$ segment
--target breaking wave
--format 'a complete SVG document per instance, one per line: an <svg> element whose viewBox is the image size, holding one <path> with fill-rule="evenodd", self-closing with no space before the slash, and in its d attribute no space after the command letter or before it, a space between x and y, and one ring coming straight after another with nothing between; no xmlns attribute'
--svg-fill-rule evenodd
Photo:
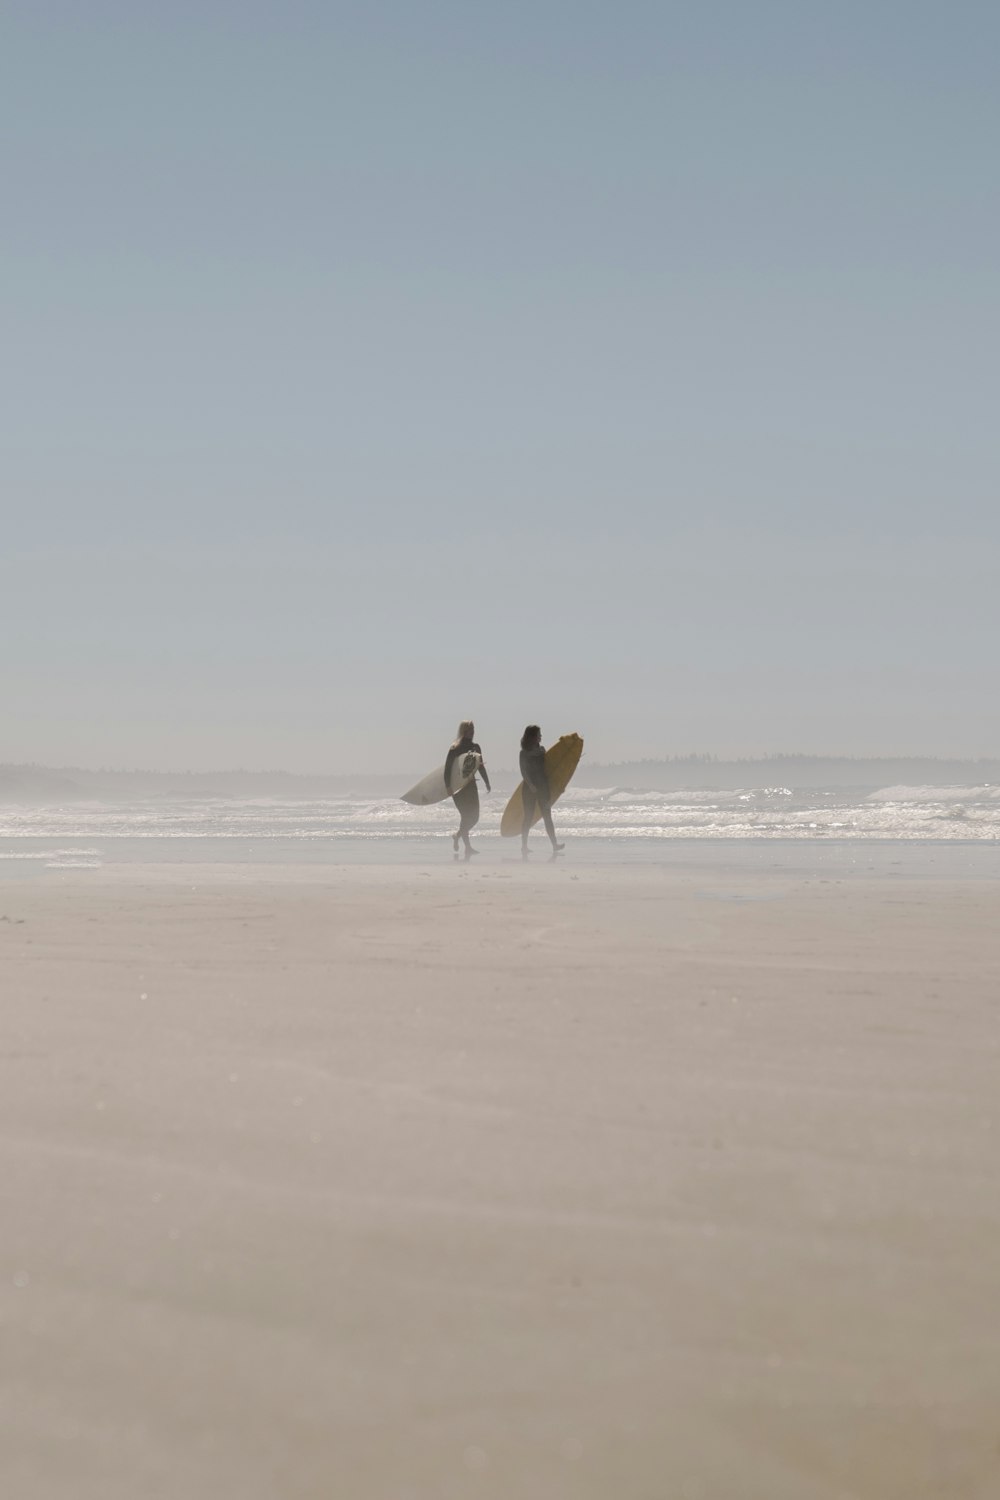
<svg viewBox="0 0 1000 1500"><path fill-rule="evenodd" d="M557 806L556 821L561 835L605 840L730 839L885 839L990 840L1000 838L1000 786L888 787L865 794L837 788L802 790L780 786L660 792L622 786L605 789L570 787ZM353 796L314 801L271 799L146 801L115 805L93 802L44 807L0 808L0 858L41 858L41 854L18 853L24 839L84 840L87 848L49 850L44 857L63 864L100 860L94 841L207 839L304 841L337 838L376 840L448 836L456 819L450 803L419 809L397 800ZM506 797L499 793L483 799L480 834L496 834Z"/></svg>

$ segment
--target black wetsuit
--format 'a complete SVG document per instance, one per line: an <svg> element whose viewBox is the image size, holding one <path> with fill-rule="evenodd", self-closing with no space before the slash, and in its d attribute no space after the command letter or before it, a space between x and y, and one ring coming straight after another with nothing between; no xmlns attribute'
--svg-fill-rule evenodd
<svg viewBox="0 0 1000 1500"><path fill-rule="evenodd" d="M523 782L523 807L522 840L525 844L537 810L540 810L546 831L552 844L557 845L551 811L551 795L545 765L545 748L540 744L531 748L520 750L519 764Z"/></svg>
<svg viewBox="0 0 1000 1500"><path fill-rule="evenodd" d="M479 822L480 808L478 791L475 776L466 785L453 795L453 801L460 816L459 836L468 841L468 833ZM482 755L479 745L467 737L452 745L447 752L444 770L445 784L450 786L450 777L455 760L470 752ZM484 765L480 764L478 773L482 776L487 789L490 790L490 782Z"/></svg>

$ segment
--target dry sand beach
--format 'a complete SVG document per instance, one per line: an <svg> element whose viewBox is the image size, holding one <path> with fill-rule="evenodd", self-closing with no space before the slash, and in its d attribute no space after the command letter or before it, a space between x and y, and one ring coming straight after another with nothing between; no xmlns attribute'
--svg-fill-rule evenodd
<svg viewBox="0 0 1000 1500"><path fill-rule="evenodd" d="M346 869L164 866L63 872L0 886L3 999L0 1493L12 1500L609 1500L988 1500L1000 1492L1000 1256L997 882L730 870L720 853L717 869L481 866Z"/></svg>

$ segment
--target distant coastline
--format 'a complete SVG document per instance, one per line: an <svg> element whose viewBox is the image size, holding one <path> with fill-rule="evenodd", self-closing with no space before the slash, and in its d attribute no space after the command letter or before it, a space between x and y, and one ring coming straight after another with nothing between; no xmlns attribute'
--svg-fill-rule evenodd
<svg viewBox="0 0 1000 1500"><path fill-rule="evenodd" d="M764 757L720 760L706 754L609 764L581 764L575 780L581 788L624 787L654 791L783 786L791 788L841 787L873 790L896 785L950 786L1000 784L1000 758L956 759L917 756L866 758L776 754ZM321 799L353 796L392 797L418 775L414 767L396 774L316 776L279 771L169 772L0 764L0 802L42 804L87 800L229 798ZM516 773L499 771L493 778L499 789L513 785Z"/></svg>
<svg viewBox="0 0 1000 1500"><path fill-rule="evenodd" d="M769 786L785 786L795 789L820 788L867 788L871 790L894 785L935 786L1000 783L1000 758L950 759L923 756L866 758L792 754L776 754L762 757L721 760L705 754L604 765L581 766L576 779L582 785L594 787L626 786L651 790L759 788Z"/></svg>

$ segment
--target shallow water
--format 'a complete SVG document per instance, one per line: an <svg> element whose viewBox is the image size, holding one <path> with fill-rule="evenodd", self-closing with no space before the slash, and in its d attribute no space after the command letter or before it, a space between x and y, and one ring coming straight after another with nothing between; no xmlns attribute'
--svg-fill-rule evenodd
<svg viewBox="0 0 1000 1500"><path fill-rule="evenodd" d="M383 865L512 871L523 867L517 843L486 833L474 840L478 853L470 863L454 858L448 834L373 839L345 834L303 838L272 836L121 836L83 840L33 836L0 839L0 880L153 864L202 866L233 865L262 867ZM867 876L936 879L994 879L1000 877L1000 843L975 840L794 838L744 839L643 838L632 840L599 838L567 833L565 852L556 863L558 870L630 866L732 876L759 874L832 881ZM552 866L544 836L534 835L530 865L533 869ZM723 899L718 891L706 891L706 898Z"/></svg>
<svg viewBox="0 0 1000 1500"><path fill-rule="evenodd" d="M566 857L578 863L651 863L718 868L729 860L742 868L832 869L844 872L905 870L953 875L994 872L1000 847L1000 786L894 787L873 790L775 787L656 792L630 788L597 789L570 787L555 809L557 831L567 845ZM419 809L397 800L350 796L323 800L197 798L107 802L74 802L59 806L10 806L0 809L0 874L23 876L46 869L81 870L136 863L251 864L440 863L450 861L455 814L450 802ZM483 798L481 821L476 831L477 863L521 863L516 840L500 840L498 829L506 795ZM548 855L543 833L532 836L533 859L541 864Z"/></svg>
<svg viewBox="0 0 1000 1500"><path fill-rule="evenodd" d="M568 836L633 841L638 839L795 838L1000 839L1000 785L859 789L770 787L658 792L625 787L602 789L570 787L558 803L558 827ZM140 800L120 803L80 801L50 806L7 806L0 809L0 839L39 837L72 839L153 838L279 838L299 840L340 836L372 840L446 835L456 819L450 802L417 808L394 798L343 797L320 800L208 798ZM496 832L507 796L498 794L483 798L479 833Z"/></svg>

